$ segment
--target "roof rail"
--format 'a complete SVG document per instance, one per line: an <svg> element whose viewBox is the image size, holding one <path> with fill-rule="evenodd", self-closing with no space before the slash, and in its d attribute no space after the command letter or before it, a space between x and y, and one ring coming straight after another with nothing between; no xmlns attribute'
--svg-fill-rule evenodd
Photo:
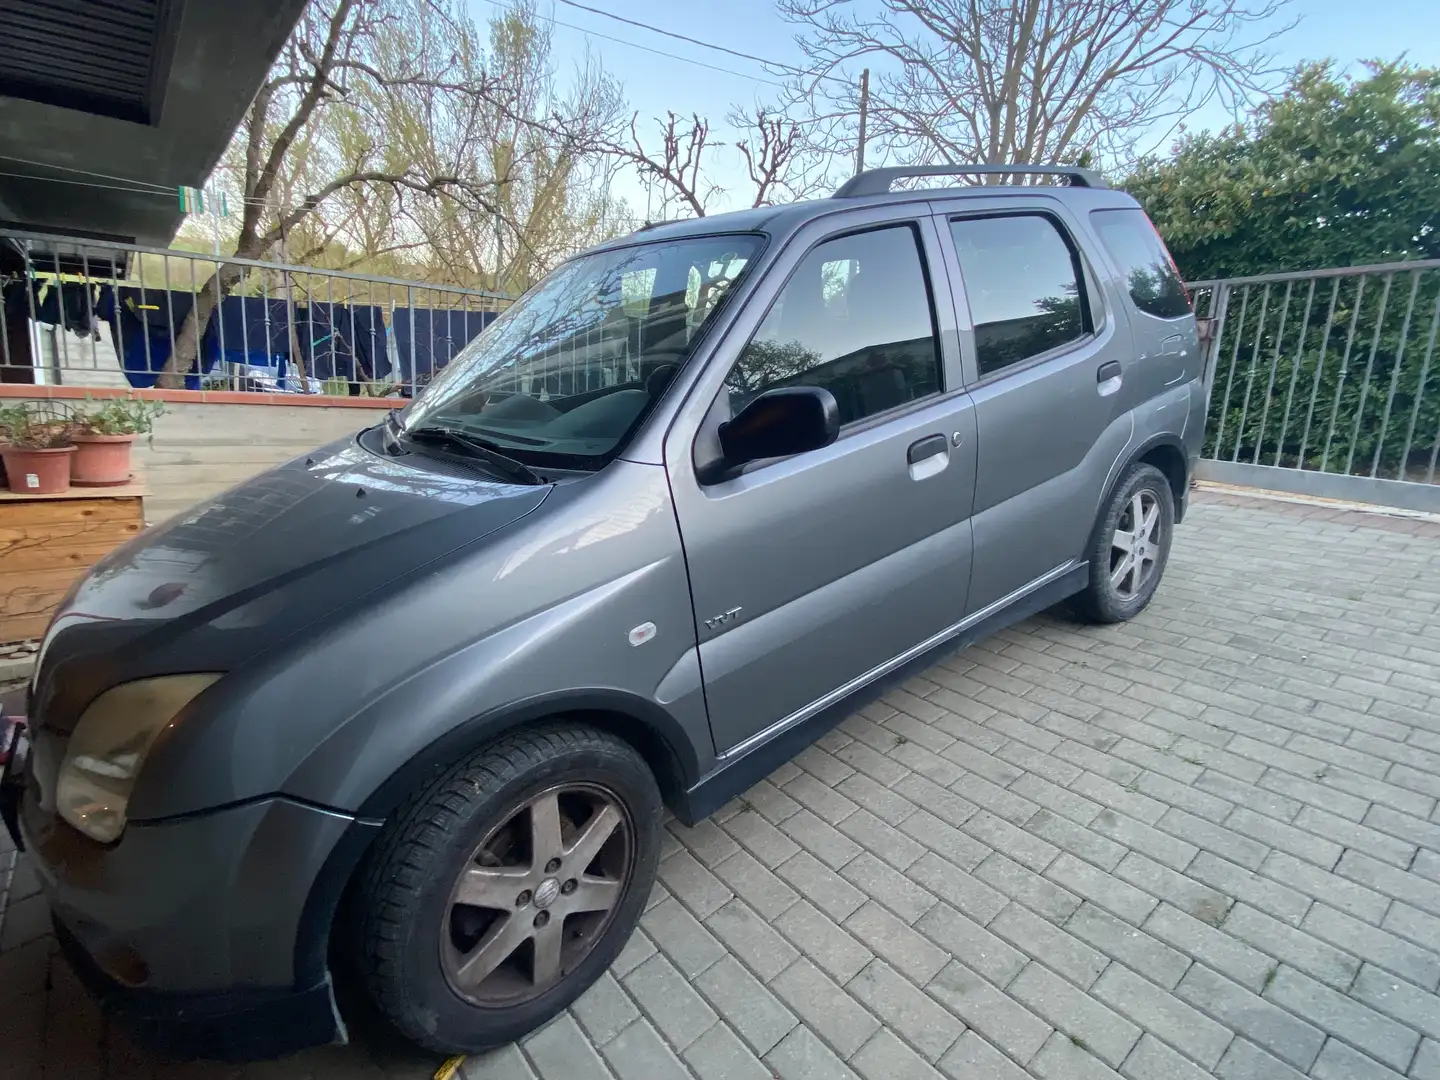
<svg viewBox="0 0 1440 1080"><path fill-rule="evenodd" d="M1109 186L1101 175L1092 170L1074 166L1046 165L930 165L885 167L863 171L844 183L831 197L846 198L884 194L888 193L894 180L909 177L980 175L1012 175L1021 174L1061 176L1068 179L1070 186L1104 189Z"/></svg>

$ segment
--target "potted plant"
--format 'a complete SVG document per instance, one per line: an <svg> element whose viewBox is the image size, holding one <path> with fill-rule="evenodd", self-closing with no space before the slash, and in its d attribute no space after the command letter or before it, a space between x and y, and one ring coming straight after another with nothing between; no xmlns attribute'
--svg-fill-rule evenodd
<svg viewBox="0 0 1440 1080"><path fill-rule="evenodd" d="M67 413L47 402L28 402L0 408L0 458L3 462L9 490L15 493L35 495L64 493L70 489L71 460L75 452L73 441L74 422Z"/></svg>
<svg viewBox="0 0 1440 1080"><path fill-rule="evenodd" d="M154 420L165 409L162 402L127 397L108 399L94 408L79 413L74 440L76 448L72 471L72 481L78 486L100 486L123 485L131 480L131 450L133 442L141 435L153 435Z"/></svg>

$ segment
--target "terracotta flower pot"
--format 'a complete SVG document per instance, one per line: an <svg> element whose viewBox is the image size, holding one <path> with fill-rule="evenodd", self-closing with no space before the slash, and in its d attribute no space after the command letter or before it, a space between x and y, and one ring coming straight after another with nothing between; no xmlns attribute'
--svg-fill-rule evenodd
<svg viewBox="0 0 1440 1080"><path fill-rule="evenodd" d="M102 486L123 485L131 479L131 448L137 436L133 434L118 435L78 434L73 437L75 444L75 455L70 479L76 486Z"/></svg>
<svg viewBox="0 0 1440 1080"><path fill-rule="evenodd" d="M75 451L75 446L44 449L26 449L7 446L0 448L0 457L3 457L9 490L15 493L32 495L64 493L70 488L70 464Z"/></svg>

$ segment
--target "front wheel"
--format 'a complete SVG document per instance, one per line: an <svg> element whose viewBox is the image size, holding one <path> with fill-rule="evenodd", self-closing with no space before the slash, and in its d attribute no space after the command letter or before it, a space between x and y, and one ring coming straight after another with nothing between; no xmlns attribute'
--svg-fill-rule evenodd
<svg viewBox="0 0 1440 1080"><path fill-rule="evenodd" d="M543 1024L580 996L618 955L639 919L655 876L659 853L661 804L654 778L634 748L612 736L580 724L558 724L511 734L456 765L406 803L386 826L358 887L355 949L363 982L380 1011L403 1035L423 1047L443 1053L477 1052L516 1040Z"/></svg>
<svg viewBox="0 0 1440 1080"><path fill-rule="evenodd" d="M1174 496L1167 478L1159 469L1147 464L1135 464L1125 473L1099 518L1088 549L1089 579L1086 588L1073 599L1073 607L1082 618L1095 623L1112 623L1133 619L1150 603L1168 561L1175 520Z"/></svg>

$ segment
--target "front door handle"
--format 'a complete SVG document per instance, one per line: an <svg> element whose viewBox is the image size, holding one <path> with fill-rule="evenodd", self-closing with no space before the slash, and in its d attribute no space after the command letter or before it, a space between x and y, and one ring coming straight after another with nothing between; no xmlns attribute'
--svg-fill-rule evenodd
<svg viewBox="0 0 1440 1080"><path fill-rule="evenodd" d="M934 434L918 440L910 445L907 451L907 465L911 479L919 481L935 475L944 470L949 462L949 439L943 434Z"/></svg>
<svg viewBox="0 0 1440 1080"><path fill-rule="evenodd" d="M936 434L921 439L910 445L907 452L907 463L911 465L917 464L930 457L945 453L948 448L948 439L942 434Z"/></svg>

